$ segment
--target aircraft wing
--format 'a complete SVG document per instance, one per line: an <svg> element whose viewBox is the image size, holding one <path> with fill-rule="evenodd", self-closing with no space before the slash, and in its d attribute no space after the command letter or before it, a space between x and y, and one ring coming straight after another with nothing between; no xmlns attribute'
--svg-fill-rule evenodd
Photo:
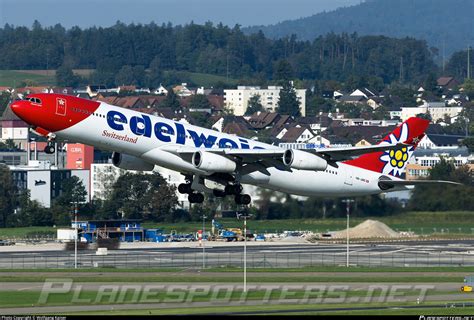
<svg viewBox="0 0 474 320"><path fill-rule="evenodd" d="M329 161L342 161L351 159L354 157L369 153L384 151L395 150L399 149L403 147L409 147L412 145L401 143L396 144L382 144L364 147L354 147L332 148L316 149L308 150L304 150L321 156Z"/></svg>
<svg viewBox="0 0 474 320"><path fill-rule="evenodd" d="M286 150L281 148L269 149L231 149L227 148L209 149L186 147L167 147L163 150L185 157L191 156L195 151L204 151L227 156L232 156L241 158L243 163L251 163L262 160L275 159L282 157ZM396 144L386 144L363 147L326 148L322 149L303 149L299 150L302 151L318 155L330 162L343 161L368 153L393 150L411 146L412 145L401 143Z"/></svg>
<svg viewBox="0 0 474 320"><path fill-rule="evenodd" d="M188 147L168 147L163 149L163 150L179 155L184 158L191 156L198 151L203 151L221 155L226 156L230 156L237 157L241 158L243 163L250 163L255 162L260 160L271 159L277 158L282 156L286 150L278 148L279 149L233 149L225 148L207 149Z"/></svg>

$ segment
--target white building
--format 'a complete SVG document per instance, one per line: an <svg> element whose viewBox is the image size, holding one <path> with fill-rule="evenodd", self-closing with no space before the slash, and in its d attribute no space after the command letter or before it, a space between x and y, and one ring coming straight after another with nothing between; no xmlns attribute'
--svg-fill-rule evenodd
<svg viewBox="0 0 474 320"><path fill-rule="evenodd" d="M187 83L183 83L180 85L176 86L172 89L175 93L177 95L181 97L187 97L195 94L195 91L191 90L187 87Z"/></svg>
<svg viewBox="0 0 474 320"><path fill-rule="evenodd" d="M234 115L239 116L243 116L248 108L248 102L250 98L256 95L260 95L260 102L265 110L271 112L275 112L278 107L279 98L279 94L282 87L280 86L270 86L266 89L263 89L258 86L238 86L238 89L228 89L224 90L224 101L226 108L227 108L233 111ZM295 89L297 97L300 103L300 110L301 116L305 116L306 94L306 89Z"/></svg>
<svg viewBox="0 0 474 320"><path fill-rule="evenodd" d="M450 118L454 118L458 116L462 111L463 107L456 105L449 105L444 102L424 102L424 104L417 107L402 107L401 118L402 121L406 121L409 117L414 117L418 114L425 113L429 113L433 122L440 120L444 120L446 115Z"/></svg>
<svg viewBox="0 0 474 320"><path fill-rule="evenodd" d="M417 117L415 116L419 114L423 114L427 113L427 109L428 110L426 106L420 106L418 107L402 107L401 110L401 117L400 117L402 121L406 121L408 119L412 117Z"/></svg>
<svg viewBox="0 0 474 320"><path fill-rule="evenodd" d="M434 150L424 149L416 149L414 153L414 157L410 159L406 169L407 175L407 179L410 180L429 177L430 169L441 161L441 157L453 163L455 167L466 165L474 171L474 157L466 147L458 147L460 148L452 149L447 148Z"/></svg>
<svg viewBox="0 0 474 320"><path fill-rule="evenodd" d="M161 95L167 95L168 93L168 91L161 83L160 86L152 92L154 93L152 94Z"/></svg>
<svg viewBox="0 0 474 320"><path fill-rule="evenodd" d="M49 161L30 161L30 166L9 166L13 181L20 191L28 190L30 194L30 199L36 201L43 206L47 208L51 207L53 200L62 194L61 183L64 180L74 176L78 177L84 186L87 193L86 198L86 202L89 202L90 198L89 177L89 170L72 170L66 169L52 170L50 169L51 165Z"/></svg>
<svg viewBox="0 0 474 320"><path fill-rule="evenodd" d="M423 149L450 149L455 150L453 149L458 149L460 145L460 141L464 139L466 136L452 135L438 134L434 134L428 133L421 139L418 145L418 148Z"/></svg>

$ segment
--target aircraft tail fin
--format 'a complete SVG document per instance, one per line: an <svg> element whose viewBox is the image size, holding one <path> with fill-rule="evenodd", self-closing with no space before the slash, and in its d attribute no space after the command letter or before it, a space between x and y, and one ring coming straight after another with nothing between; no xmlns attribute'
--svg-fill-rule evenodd
<svg viewBox="0 0 474 320"><path fill-rule="evenodd" d="M377 172L393 176L404 178L405 174L405 169L408 162L419 142L424 136L429 124L429 120L413 117L407 120L399 126L382 140L379 144L391 144L402 143L410 145L397 150L383 151L376 152L365 154L355 159L346 161L343 163L350 165Z"/></svg>

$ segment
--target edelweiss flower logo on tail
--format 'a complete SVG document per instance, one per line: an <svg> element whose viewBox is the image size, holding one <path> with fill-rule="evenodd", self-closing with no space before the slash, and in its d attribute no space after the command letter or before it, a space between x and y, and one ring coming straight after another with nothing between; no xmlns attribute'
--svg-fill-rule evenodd
<svg viewBox="0 0 474 320"><path fill-rule="evenodd" d="M411 156L415 148L411 146L407 146L400 149L396 150L385 151L379 159L385 163L383 170L383 174L389 174L395 176L400 176L404 173L404 169L406 165L408 160ZM403 143L407 141L409 136L409 129L407 124L403 122L400 132L400 136L396 137L393 133L388 136L389 140L385 140L380 143L382 144L392 144Z"/></svg>

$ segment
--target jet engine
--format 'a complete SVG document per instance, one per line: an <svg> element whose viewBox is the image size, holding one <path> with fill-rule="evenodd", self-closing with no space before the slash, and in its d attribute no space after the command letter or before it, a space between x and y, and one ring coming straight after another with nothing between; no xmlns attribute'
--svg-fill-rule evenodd
<svg viewBox="0 0 474 320"><path fill-rule="evenodd" d="M318 156L304 151L290 149L285 151L282 160L285 166L295 169L306 170L312 170L323 171L327 168L328 164L326 160Z"/></svg>
<svg viewBox="0 0 474 320"><path fill-rule="evenodd" d="M154 164L145 161L141 159L131 155L114 152L112 156L112 161L113 165L119 168L127 170L144 171L152 171L154 168Z"/></svg>
<svg viewBox="0 0 474 320"><path fill-rule="evenodd" d="M198 151L193 154L192 159L192 163L196 168L207 171L214 172L218 172L231 173L235 171L236 167L236 163L233 161L223 156L208 152L204 151Z"/></svg>

